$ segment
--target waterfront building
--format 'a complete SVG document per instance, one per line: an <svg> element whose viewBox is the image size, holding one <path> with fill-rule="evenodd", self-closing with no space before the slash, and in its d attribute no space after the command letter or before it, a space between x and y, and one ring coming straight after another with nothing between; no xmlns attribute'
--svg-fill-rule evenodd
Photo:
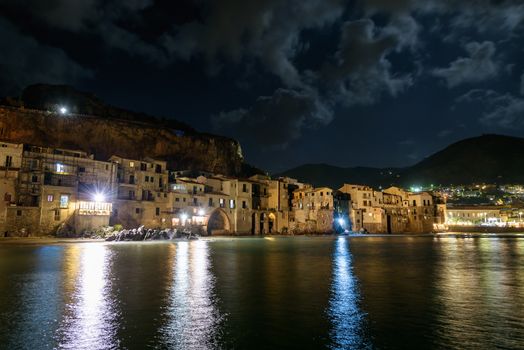
<svg viewBox="0 0 524 350"><path fill-rule="evenodd" d="M446 224L450 226L503 226L509 221L510 211L508 207L485 205L474 206L460 205L458 206L448 206L447 211Z"/></svg>
<svg viewBox="0 0 524 350"><path fill-rule="evenodd" d="M293 191L293 196L292 207L294 216L291 229L297 232L317 232L319 233L331 231L333 227L334 201L333 192L332 188L324 187L317 188L307 185L301 188L298 188Z"/></svg>
<svg viewBox="0 0 524 350"><path fill-rule="evenodd" d="M171 227L170 219L170 213L172 206L168 193L169 186L168 181L169 177L166 162L148 158L141 160L123 158L119 156L114 155L108 160L115 165L117 169L117 173L116 177L118 185L112 218L111 219L111 224L119 224L126 228L135 228L143 225L147 227L157 227L162 228Z"/></svg>
<svg viewBox="0 0 524 350"><path fill-rule="evenodd" d="M7 209L11 206L17 205L15 197L17 181L22 162L23 144L17 144L2 142L0 142L0 221L0 234L4 234L6 230Z"/></svg>
<svg viewBox="0 0 524 350"><path fill-rule="evenodd" d="M15 184L15 201L6 208L4 229L8 234L19 235L54 234L60 226L63 233L81 232L109 224L109 219L112 208L112 194L115 188L116 170L112 163L95 160L93 156L81 151L32 146L24 144Z"/></svg>

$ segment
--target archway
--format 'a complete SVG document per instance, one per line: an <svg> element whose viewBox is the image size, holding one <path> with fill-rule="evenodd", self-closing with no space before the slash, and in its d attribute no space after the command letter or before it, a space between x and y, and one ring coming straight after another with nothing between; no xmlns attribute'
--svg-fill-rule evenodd
<svg viewBox="0 0 524 350"><path fill-rule="evenodd" d="M268 233L273 233L273 230L276 218L274 213L269 213L268 216Z"/></svg>
<svg viewBox="0 0 524 350"><path fill-rule="evenodd" d="M228 233L230 232L230 223L229 219L224 211L220 209L215 209L210 215L207 224L207 231L208 235L218 235Z"/></svg>

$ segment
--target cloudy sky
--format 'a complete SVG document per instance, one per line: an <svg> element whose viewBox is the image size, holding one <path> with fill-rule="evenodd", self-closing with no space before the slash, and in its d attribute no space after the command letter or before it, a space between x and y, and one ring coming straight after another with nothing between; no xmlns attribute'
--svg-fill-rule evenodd
<svg viewBox="0 0 524 350"><path fill-rule="evenodd" d="M0 37L3 49L0 55L0 95L17 95L24 86L38 82L68 84L93 93L111 104L137 111L179 119L201 130L233 137L241 141L246 160L273 173L306 163L328 163L341 166L406 166L416 162L454 141L486 133L495 133L524 136L524 5L521 0L363 0L359 1L309 0L156 0L0 0Z"/></svg>

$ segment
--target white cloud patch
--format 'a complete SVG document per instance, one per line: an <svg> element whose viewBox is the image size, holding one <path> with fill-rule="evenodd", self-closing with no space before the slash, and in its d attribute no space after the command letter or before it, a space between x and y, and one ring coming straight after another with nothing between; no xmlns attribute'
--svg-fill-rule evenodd
<svg viewBox="0 0 524 350"><path fill-rule="evenodd" d="M466 44L465 49L468 53L470 57L461 57L451 63L449 67L445 68L437 68L432 71L434 76L444 78L449 88L465 83L477 83L495 77L499 70L499 63L496 62L494 57L496 50L494 43L489 41L482 42L484 43L473 42Z"/></svg>
<svg viewBox="0 0 524 350"><path fill-rule="evenodd" d="M474 89L456 99L456 103L473 103L483 107L484 112L479 121L483 124L490 127L495 127L503 129L524 129L524 98L519 97L509 94L501 94L492 90Z"/></svg>

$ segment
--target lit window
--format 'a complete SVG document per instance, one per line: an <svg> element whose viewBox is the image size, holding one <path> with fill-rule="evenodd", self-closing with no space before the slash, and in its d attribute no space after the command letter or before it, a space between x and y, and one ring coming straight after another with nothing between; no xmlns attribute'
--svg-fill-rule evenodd
<svg viewBox="0 0 524 350"><path fill-rule="evenodd" d="M60 198L60 208L68 208L69 202L69 195L61 195Z"/></svg>
<svg viewBox="0 0 524 350"><path fill-rule="evenodd" d="M57 163L56 166L56 172L59 173L64 173L65 171L65 166L63 164Z"/></svg>
<svg viewBox="0 0 524 350"><path fill-rule="evenodd" d="M235 201L234 199L230 199L229 203L230 201L229 205L231 209L235 208Z"/></svg>
<svg viewBox="0 0 524 350"><path fill-rule="evenodd" d="M49 202L53 202L54 198L54 195L48 195L47 198L48 203Z"/></svg>
<svg viewBox="0 0 524 350"><path fill-rule="evenodd" d="M130 161L132 162L129 162L129 166L132 168L134 168L134 164L135 166L134 162Z"/></svg>

